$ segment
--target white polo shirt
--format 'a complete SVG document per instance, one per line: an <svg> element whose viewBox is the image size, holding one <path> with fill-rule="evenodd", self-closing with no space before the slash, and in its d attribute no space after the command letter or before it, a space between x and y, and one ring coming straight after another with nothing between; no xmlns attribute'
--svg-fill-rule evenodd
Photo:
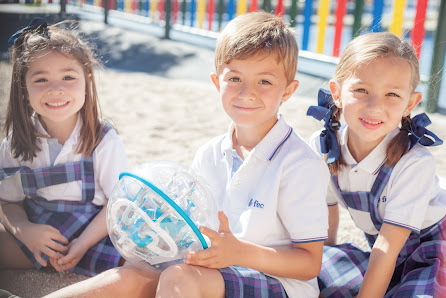
<svg viewBox="0 0 446 298"><path fill-rule="evenodd" d="M105 205L114 187L119 180L119 175L121 172L129 169L129 162L121 140L114 129L110 129L93 152L93 162L95 177L95 195L93 203L99 206ZM55 165L61 165L67 163L81 160L82 155L75 153L77 146L82 125L82 120L78 116L78 120L73 131L52 164L51 159L48 138L39 138L41 150L33 160L25 162L13 158L9 138L5 138L0 146L0 168L5 168L25 166L33 169L44 168ZM67 183L42 188L37 191L38 195L50 201L55 200L80 201L82 198L82 181L74 181ZM21 201L26 197L21 186L21 178L19 173L12 177L4 180L0 180L0 200L11 202L17 202ZM34 124L38 131L44 135L48 135L40 122L37 118L33 118Z"/></svg>
<svg viewBox="0 0 446 298"><path fill-rule="evenodd" d="M291 248L292 242L301 243L327 240L328 212L325 200L329 178L328 170L323 160L312 151L302 138L292 131L281 116L277 123L254 149L250 153L232 177L233 157L231 152L233 148L232 139L235 124L231 125L226 135L214 138L196 152L193 166L207 181L213 190L219 209L224 211L228 218L231 231L236 237L262 246L280 248ZM289 297L317 297L319 292L316 279L303 281L287 278L275 277L281 281Z"/></svg>
<svg viewBox="0 0 446 298"><path fill-rule="evenodd" d="M446 190L441 188L439 184L439 178L436 174L436 164L434 158L427 148L418 144L405 154L395 166L387 184L380 198L379 213L384 222L406 228L417 232L434 224L446 215ZM389 142L400 130L396 129L384 138L382 142L365 158L361 162L357 163L351 154L347 146L347 137L348 125L343 125L340 130L340 143L342 155L348 166L342 169L338 176L339 185L342 191L352 192L359 191L370 191L379 171L386 158L386 149ZM349 208L347 208L357 227L369 234L375 235L379 233L374 226L368 213ZM331 181L327 197L328 206L338 202L345 207L344 203L336 189ZM311 146L320 153L319 130L311 138Z"/></svg>

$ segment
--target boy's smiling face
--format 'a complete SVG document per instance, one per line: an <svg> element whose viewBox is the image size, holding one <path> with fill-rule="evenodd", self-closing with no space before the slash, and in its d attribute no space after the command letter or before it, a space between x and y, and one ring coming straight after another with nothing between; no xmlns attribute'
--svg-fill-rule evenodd
<svg viewBox="0 0 446 298"><path fill-rule="evenodd" d="M222 64L220 75L212 74L211 76L212 80L219 91L223 106L225 111L236 125L236 129L242 129L250 133L258 135L265 136L277 121L278 110L281 103L287 101L299 85L295 80L288 84L286 79L284 67L278 59L277 54L272 53L268 55L256 55L243 60L235 59L226 64Z"/></svg>

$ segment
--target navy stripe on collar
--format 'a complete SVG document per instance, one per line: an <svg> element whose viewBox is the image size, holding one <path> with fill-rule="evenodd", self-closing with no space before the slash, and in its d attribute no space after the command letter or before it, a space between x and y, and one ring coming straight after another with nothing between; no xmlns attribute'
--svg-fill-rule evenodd
<svg viewBox="0 0 446 298"><path fill-rule="evenodd" d="M276 153L279 149L286 141L290 136L293 130L291 127L290 127L287 134L286 135L278 145L271 155L268 159L268 161L271 161L273 157L274 157Z"/></svg>

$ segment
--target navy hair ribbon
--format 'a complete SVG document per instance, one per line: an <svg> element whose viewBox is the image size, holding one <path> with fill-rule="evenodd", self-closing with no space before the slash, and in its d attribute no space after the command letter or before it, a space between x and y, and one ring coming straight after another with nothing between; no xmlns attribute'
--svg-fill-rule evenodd
<svg viewBox="0 0 446 298"><path fill-rule="evenodd" d="M443 144L443 141L439 138L433 133L425 128L427 126L431 124L431 121L425 113L422 113L417 115L412 118L412 123L409 130L409 136L411 147L418 143L424 146L435 146Z"/></svg>
<svg viewBox="0 0 446 298"><path fill-rule="evenodd" d="M41 33L45 32L47 29L47 24L46 20L47 19L35 17L28 26L21 29L15 33L9 38L8 43L9 44L14 46L23 34L33 30L36 30Z"/></svg>
<svg viewBox="0 0 446 298"><path fill-rule="evenodd" d="M330 91L320 88L318 95L318 106L310 106L307 111L307 115L313 117L318 120L324 120L325 124L320 136L321 153L327 154L327 163L332 163L338 159L340 155L340 150L336 133L335 131L340 128L340 121L333 121L332 117L334 112L334 105L332 96Z"/></svg>

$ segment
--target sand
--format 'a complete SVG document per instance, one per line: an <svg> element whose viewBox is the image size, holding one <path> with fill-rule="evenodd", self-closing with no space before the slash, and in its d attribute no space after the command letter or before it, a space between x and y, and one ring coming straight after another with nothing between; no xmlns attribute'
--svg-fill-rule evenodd
<svg viewBox="0 0 446 298"><path fill-rule="evenodd" d="M212 137L225 133L230 120L222 110L217 91L206 75L212 70L212 51L176 42L163 40L153 37L125 31L117 28L110 28L104 33L106 37L93 34L104 25L87 22L85 29L91 36L95 35L103 53L114 53L115 58L108 55L109 64L102 70L98 72L97 80L100 99L104 116L112 120L118 129L129 157L132 166L155 160L172 160L190 165L197 148ZM64 272L60 273L50 270L39 272L32 270L0 270L0 288L8 290L21 297L39 297L86 278L82 276ZM305 115L308 106L316 103L317 90L325 81L298 73L297 78L302 81L302 86L290 100L282 106L281 111L288 123L294 127L295 131L307 140L313 132L321 127L320 123ZM347 212L342 210L338 242L354 242L365 248L367 246L362 234L353 224ZM7 62L0 62L0 125L4 121L11 69ZM446 140L446 116L432 113L430 117L434 124L430 128L441 138ZM446 151L443 146L431 149L438 162L438 172L446 178ZM149 68L156 62L160 66L154 70Z"/></svg>

